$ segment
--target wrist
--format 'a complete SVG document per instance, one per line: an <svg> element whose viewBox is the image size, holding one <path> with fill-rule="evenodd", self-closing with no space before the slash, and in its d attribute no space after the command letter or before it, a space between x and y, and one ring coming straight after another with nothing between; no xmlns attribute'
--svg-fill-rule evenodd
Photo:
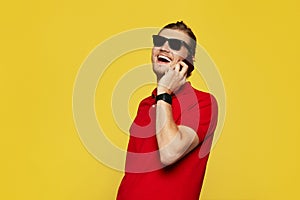
<svg viewBox="0 0 300 200"><path fill-rule="evenodd" d="M156 96L156 102L160 101L161 100L171 105L172 105L172 96L170 94L166 93L163 93Z"/></svg>
<svg viewBox="0 0 300 200"><path fill-rule="evenodd" d="M169 94L170 96L172 93L172 91L166 87L161 85L158 85L157 88L157 95L159 95L165 93Z"/></svg>

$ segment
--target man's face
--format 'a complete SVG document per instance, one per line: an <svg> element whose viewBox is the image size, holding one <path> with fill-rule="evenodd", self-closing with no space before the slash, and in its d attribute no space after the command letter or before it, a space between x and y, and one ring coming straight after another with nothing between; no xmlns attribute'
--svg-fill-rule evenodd
<svg viewBox="0 0 300 200"><path fill-rule="evenodd" d="M152 50L152 64L154 73L156 74L158 78L161 78L169 68L174 68L176 64L177 63L185 59L189 54L189 52L186 46L182 45L182 47L178 50L174 50L169 46L169 42L167 40L162 46L158 47L154 46ZM162 36L166 38L171 38L178 39L183 41L190 46L191 40L189 36L185 33L179 30L167 29L163 29L159 34L159 36Z"/></svg>

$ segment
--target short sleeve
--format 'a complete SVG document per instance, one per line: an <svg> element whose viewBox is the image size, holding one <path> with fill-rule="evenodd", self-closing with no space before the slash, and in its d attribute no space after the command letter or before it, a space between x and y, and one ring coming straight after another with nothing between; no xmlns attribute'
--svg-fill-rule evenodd
<svg viewBox="0 0 300 200"><path fill-rule="evenodd" d="M212 136L216 127L218 114L218 108L216 99L211 95L206 93L200 96L197 96L197 101L193 103L191 101L183 111L182 109L182 113L180 117L180 124L191 128L196 132L199 138L199 142L201 143L205 140L204 139L209 137Z"/></svg>

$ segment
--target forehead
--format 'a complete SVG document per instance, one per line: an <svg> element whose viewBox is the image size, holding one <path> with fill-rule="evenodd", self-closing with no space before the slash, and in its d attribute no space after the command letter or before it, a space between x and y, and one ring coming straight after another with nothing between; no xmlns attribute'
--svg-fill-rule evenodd
<svg viewBox="0 0 300 200"><path fill-rule="evenodd" d="M164 29L158 34L167 38L173 38L182 40L189 44L190 44L190 40L191 40L190 36L189 36L184 32L180 30L168 29Z"/></svg>

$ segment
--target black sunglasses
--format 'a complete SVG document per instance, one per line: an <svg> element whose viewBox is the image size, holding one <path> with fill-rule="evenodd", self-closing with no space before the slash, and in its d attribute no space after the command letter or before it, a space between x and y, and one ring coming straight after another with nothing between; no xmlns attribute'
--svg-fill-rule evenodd
<svg viewBox="0 0 300 200"><path fill-rule="evenodd" d="M168 41L169 47L173 50L179 51L183 45L187 48L189 52L191 52L191 48L190 47L185 41L177 39L171 38L166 38L162 36L158 35L152 35L153 41L153 45L156 47L160 47L164 45L166 41Z"/></svg>

